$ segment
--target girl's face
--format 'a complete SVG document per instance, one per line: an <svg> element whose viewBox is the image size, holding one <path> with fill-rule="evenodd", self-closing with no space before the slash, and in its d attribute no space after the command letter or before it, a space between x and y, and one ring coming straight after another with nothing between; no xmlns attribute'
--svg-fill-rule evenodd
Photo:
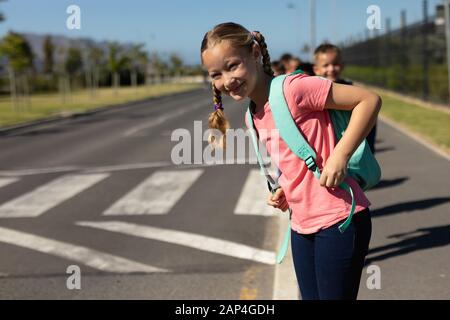
<svg viewBox="0 0 450 320"><path fill-rule="evenodd" d="M249 96L256 86L257 76L257 71L258 59L260 55L259 47L255 44L250 52L245 48L233 48L228 41L223 41L210 48L205 50L202 54L203 65L209 74L215 87L223 93L232 97L234 100L239 101Z"/></svg>

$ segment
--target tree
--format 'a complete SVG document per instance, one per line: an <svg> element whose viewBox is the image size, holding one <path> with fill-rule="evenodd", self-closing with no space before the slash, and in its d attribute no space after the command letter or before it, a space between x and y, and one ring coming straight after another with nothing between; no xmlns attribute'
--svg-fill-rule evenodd
<svg viewBox="0 0 450 320"><path fill-rule="evenodd" d="M72 47L68 49L65 65L66 72L72 77L76 76L81 70L83 65L83 63L80 49L73 47Z"/></svg>
<svg viewBox="0 0 450 320"><path fill-rule="evenodd" d="M28 97L29 92L28 85L27 73L33 66L33 53L31 47L25 38L18 33L10 31L2 40L0 46L0 53L7 57L8 63L8 70L10 81L10 88L12 103L14 110L17 110L17 89L22 86L25 97Z"/></svg>
<svg viewBox="0 0 450 320"><path fill-rule="evenodd" d="M157 53L153 53L151 59L151 64L152 68L158 77L160 79L164 77L167 72L168 67L166 63L161 59Z"/></svg>
<svg viewBox="0 0 450 320"><path fill-rule="evenodd" d="M54 46L52 42L50 34L49 36L48 34L45 38L43 45L44 59L44 73L47 74L51 74L53 73L54 65Z"/></svg>
<svg viewBox="0 0 450 320"><path fill-rule="evenodd" d="M94 94L96 89L98 89L99 85L99 72L100 66L104 64L104 51L100 48L95 46L91 46L89 50L88 55L88 59L90 63L91 66L93 79L92 84L92 93Z"/></svg>
<svg viewBox="0 0 450 320"><path fill-rule="evenodd" d="M172 53L170 57L171 71L172 75L179 76L181 74L183 66L183 62L181 58L175 53Z"/></svg>
<svg viewBox="0 0 450 320"><path fill-rule="evenodd" d="M112 75L112 79L114 90L114 94L117 94L117 89L120 85L120 73L128 64L129 58L123 54L123 49L117 42L113 42L109 44L109 52L108 63L109 69Z"/></svg>
<svg viewBox="0 0 450 320"><path fill-rule="evenodd" d="M6 19L4 14L1 12L0 13L0 22L2 22ZM7 0L5 0L0 0L0 2L3 2Z"/></svg>
<svg viewBox="0 0 450 320"><path fill-rule="evenodd" d="M148 57L147 52L143 50L144 44L140 43L140 44L133 45L133 46L129 52L129 56L131 64L131 79L132 85L133 87L137 87L137 74L141 71L143 72L145 77L145 74L148 61Z"/></svg>

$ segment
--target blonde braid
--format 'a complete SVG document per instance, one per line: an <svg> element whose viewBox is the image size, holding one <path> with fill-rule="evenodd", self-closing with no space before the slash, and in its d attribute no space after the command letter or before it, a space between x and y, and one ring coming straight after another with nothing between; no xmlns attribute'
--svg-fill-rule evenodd
<svg viewBox="0 0 450 320"><path fill-rule="evenodd" d="M270 58L264 36L258 31L253 31L252 34L254 35L255 39L258 43L261 48L261 51L263 59L263 68L266 74L271 75L269 76L274 76L274 73L271 66Z"/></svg>
<svg viewBox="0 0 450 320"><path fill-rule="evenodd" d="M226 140L225 138L226 130L230 128L229 122L225 115L223 110L221 92L212 84L213 97L213 101L215 106L215 111L210 114L208 120L208 124L209 128L213 129L217 129L223 134L217 139L220 141L216 142L216 138L213 134L209 134L208 141L212 146L214 148L218 147L221 148L226 149Z"/></svg>

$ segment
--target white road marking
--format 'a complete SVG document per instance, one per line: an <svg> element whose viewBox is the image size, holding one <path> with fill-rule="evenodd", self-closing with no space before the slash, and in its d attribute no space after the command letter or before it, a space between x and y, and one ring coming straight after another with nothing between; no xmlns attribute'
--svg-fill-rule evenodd
<svg viewBox="0 0 450 320"><path fill-rule="evenodd" d="M204 171L200 169L194 170L162 171L157 171L106 210L102 215L133 215L156 214L166 214L185 193Z"/></svg>
<svg viewBox="0 0 450 320"><path fill-rule="evenodd" d="M0 218L36 217L95 184L109 176L109 174L86 174L84 175L65 175L39 187L0 206Z"/></svg>
<svg viewBox="0 0 450 320"><path fill-rule="evenodd" d="M20 179L14 178L0 178L0 188L12 183L13 183L19 180Z"/></svg>
<svg viewBox="0 0 450 320"><path fill-rule="evenodd" d="M170 119L178 117L187 113L206 106L208 102L202 102L190 107L188 106L182 107L155 118L153 118L149 121L143 124L138 125L129 129L123 134L125 137L136 136L144 136L147 134L142 133L138 134L138 132L143 130L147 130L155 126L165 122Z"/></svg>
<svg viewBox="0 0 450 320"><path fill-rule="evenodd" d="M34 169L32 168L24 169L10 170L0 171L0 176L10 177L32 175L36 175L50 173L59 173L75 171L83 173L111 172L116 171L130 170L147 168L162 167L166 167L172 165L170 161L158 161L156 162L152 162L136 163L113 165L106 166L86 167L78 166L66 167L44 168L38 168Z"/></svg>
<svg viewBox="0 0 450 320"><path fill-rule="evenodd" d="M230 256L236 258L255 261L266 264L273 265L276 263L276 258L275 253L245 245L225 240L185 232L140 225L118 221L92 222L86 221L76 222L77 225L95 228L108 231L121 233L138 237L170 243L208 252Z"/></svg>
<svg viewBox="0 0 450 320"><path fill-rule="evenodd" d="M138 169L152 168L159 167L166 167L171 165L171 163L167 161L158 161L158 162L136 163L125 164L105 166L101 166L97 167L87 168L82 171L85 173L110 172L118 171L122 171Z"/></svg>
<svg viewBox="0 0 450 320"><path fill-rule="evenodd" d="M22 247L66 259L77 262L82 264L102 271L120 273L143 272L168 272L168 270L162 269L120 257L87 248L82 246L78 246L67 243L30 234L18 231L0 227L0 242Z"/></svg>
<svg viewBox="0 0 450 320"><path fill-rule="evenodd" d="M251 169L249 173L240 195L239 199L234 210L234 214L241 215L250 215L273 216L278 215L277 211L281 212L281 211L266 204L266 200L270 192L268 188L265 176L261 174L260 169Z"/></svg>
<svg viewBox="0 0 450 320"><path fill-rule="evenodd" d="M30 168L24 169L10 170L6 170L0 171L0 175L5 176L20 176L33 175L51 173L58 173L74 171L79 169L79 167L73 166L69 166L65 167L61 167L43 168Z"/></svg>

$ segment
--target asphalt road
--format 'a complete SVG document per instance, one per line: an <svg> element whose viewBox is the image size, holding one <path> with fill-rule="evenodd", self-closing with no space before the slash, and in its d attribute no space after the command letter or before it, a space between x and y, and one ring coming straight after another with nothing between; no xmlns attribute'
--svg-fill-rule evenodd
<svg viewBox="0 0 450 320"><path fill-rule="evenodd" d="M211 165L196 164L177 165L172 162L171 153L178 142L170 140L173 131L186 129L194 137L196 122L206 131L208 114L212 110L210 90L199 90L144 102L90 115L15 131L0 138L0 299L272 299L274 295L274 259L279 234L277 212L264 207L266 191L256 166L251 164ZM379 123L378 157L383 169L383 180L379 187L368 193L373 212L373 233L368 265L377 265L381 273L381 288L371 290L365 285L369 275L364 270L359 299L450 298L450 169L449 162L387 125ZM225 99L226 111L234 128L243 128L245 105ZM77 265L81 274L81 289L68 289L67 284L73 283L73 273L67 273L67 267Z"/></svg>
<svg viewBox="0 0 450 320"><path fill-rule="evenodd" d="M274 266L272 262L277 239L277 229L270 226L277 218L258 215L234 214L243 187L254 165L232 165L210 166L174 165L171 160L171 150L179 141L171 141L171 133L176 129L194 130L194 121L202 121L203 129L207 127L206 119L211 109L211 98L209 90L200 90L83 117L22 130L0 138L0 235L0 298L70 298L209 299L272 298ZM66 284L69 274L65 272L70 264L79 266L81 273L81 290L68 290ZM233 125L243 126L243 108L230 108ZM235 251L244 251L244 256L234 256ZM110 230L112 220L116 225L116 229Z"/></svg>

